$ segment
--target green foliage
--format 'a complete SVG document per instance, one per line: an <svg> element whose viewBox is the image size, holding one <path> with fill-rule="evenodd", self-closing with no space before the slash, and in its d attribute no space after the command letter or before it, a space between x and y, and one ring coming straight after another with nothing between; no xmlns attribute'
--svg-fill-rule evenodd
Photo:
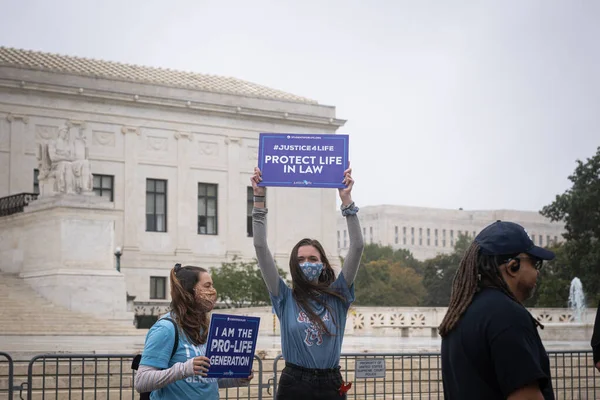
<svg viewBox="0 0 600 400"><path fill-rule="evenodd" d="M220 268L210 268L214 286L218 293L218 299L226 304L228 308L250 307L259 306L270 305L270 297L256 260L249 262L243 262L236 257L230 262L223 262ZM278 269L280 276L285 276L285 271L279 268Z"/></svg>
<svg viewBox="0 0 600 400"><path fill-rule="evenodd" d="M595 155L584 162L578 160L574 173L568 178L573 184L571 188L561 195L557 195L553 203L542 208L541 214L555 221L565 221L565 242L561 247L556 261L552 263L552 269L540 284L540 293L537 306L554 306L566 307L568 295L569 282L575 277L580 277L588 300L588 306L595 307L600 299L600 146Z"/></svg>
<svg viewBox="0 0 600 400"><path fill-rule="evenodd" d="M394 250L389 246L382 246L375 244L366 244L359 269L355 282L356 305L385 306L417 306L425 294L425 290L422 284L422 278L417 271L421 269L421 265L419 261L413 258L412 254L406 250Z"/></svg>
<svg viewBox="0 0 600 400"><path fill-rule="evenodd" d="M423 284L427 292L427 294L423 300L422 305L430 307L447 306L449 301L454 277L464 254L473 241L470 236L460 234L457 240L452 254L440 255L434 258L425 261L423 271Z"/></svg>

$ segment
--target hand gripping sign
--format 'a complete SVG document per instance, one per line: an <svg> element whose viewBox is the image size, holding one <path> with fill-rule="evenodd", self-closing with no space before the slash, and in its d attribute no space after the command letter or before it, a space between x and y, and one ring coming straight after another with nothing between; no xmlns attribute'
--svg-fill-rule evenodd
<svg viewBox="0 0 600 400"><path fill-rule="evenodd" d="M259 165L262 175L262 180L259 186L311 187L316 188L343 188L344 172L348 166L349 135L319 134L312 135L296 134L273 134L261 133L259 137Z"/></svg>

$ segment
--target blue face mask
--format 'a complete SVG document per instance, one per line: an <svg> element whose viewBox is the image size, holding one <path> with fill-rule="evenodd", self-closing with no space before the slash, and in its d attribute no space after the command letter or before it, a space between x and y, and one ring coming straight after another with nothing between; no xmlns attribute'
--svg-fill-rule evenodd
<svg viewBox="0 0 600 400"><path fill-rule="evenodd" d="M312 281L318 279L323 269L323 264L321 263L315 263L306 262L299 264L299 265L307 280Z"/></svg>

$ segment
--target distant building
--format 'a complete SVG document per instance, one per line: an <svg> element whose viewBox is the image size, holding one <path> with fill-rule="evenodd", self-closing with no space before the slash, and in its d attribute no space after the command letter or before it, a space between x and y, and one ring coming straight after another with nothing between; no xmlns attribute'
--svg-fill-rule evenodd
<svg viewBox="0 0 600 400"><path fill-rule="evenodd" d="M415 207L394 205L361 206L360 217L365 244L374 243L399 249L408 249L416 259L423 260L432 258L439 254L447 254L452 252L455 242L460 234L466 234L473 238L483 228L497 220L511 221L521 224L525 228L536 245L548 246L561 241L564 228L562 223L551 222L537 212L505 210L457 210ZM337 216L337 242L338 254L344 256L348 249L348 235L345 222L342 216Z"/></svg>

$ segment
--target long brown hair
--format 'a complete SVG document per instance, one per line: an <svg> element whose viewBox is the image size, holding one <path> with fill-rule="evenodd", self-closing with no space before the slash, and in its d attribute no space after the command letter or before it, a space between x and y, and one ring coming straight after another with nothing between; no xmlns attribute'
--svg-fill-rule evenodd
<svg viewBox="0 0 600 400"><path fill-rule="evenodd" d="M301 308L312 322L318 326L321 332L331 335L323 320L317 316L309 303L312 300L324 306L337 329L337 324L331 312L331 308L327 303L326 297L320 295L325 294L336 297L343 301L347 301L341 294L329 287L336 279L335 274L326 255L325 251L318 240L306 238L299 241L291 251L289 263L293 286L292 291L294 298ZM316 282L310 281L306 278L299 266L298 251L301 246L312 246L316 248L319 253L324 268Z"/></svg>
<svg viewBox="0 0 600 400"><path fill-rule="evenodd" d="M441 324L438 329L440 336L444 337L454 328L472 301L474 296L479 289L485 287L492 287L500 290L512 300L521 305L523 304L517 299L508 286L502 275L499 267L510 259L517 255L506 255L490 256L482 254L479 245L474 241L466 252L462 260L453 280L451 296L447 312ZM536 325L542 328L544 326L532 317Z"/></svg>
<svg viewBox="0 0 600 400"><path fill-rule="evenodd" d="M200 279L200 273L209 273L206 269L194 266L186 266L182 267L178 264L171 270L170 277L171 301L170 307L172 316L179 326L194 345L198 345L206 343L208 334L209 322L209 314L199 308L194 293L194 288Z"/></svg>

